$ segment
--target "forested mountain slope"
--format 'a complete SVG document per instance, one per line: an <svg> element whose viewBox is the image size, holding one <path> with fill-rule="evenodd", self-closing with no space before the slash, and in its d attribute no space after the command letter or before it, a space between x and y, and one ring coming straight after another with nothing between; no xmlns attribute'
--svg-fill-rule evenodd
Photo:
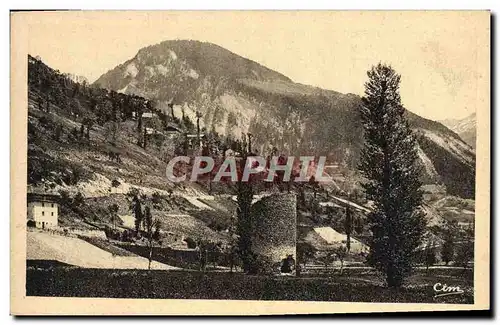
<svg viewBox="0 0 500 325"><path fill-rule="evenodd" d="M352 169L356 169L360 149L362 145L362 131L358 110L361 100L359 96L332 91L295 83L283 75L213 44L195 41L167 41L141 49L136 56L104 74L93 84L121 93L139 95L153 101L158 109L177 118L186 117L194 121L197 114L201 116L200 124L206 131L235 138L249 132L253 134L255 147L266 156L274 146L287 154L328 155L330 160L341 163ZM475 181L475 152L459 136L440 123L422 118L408 111L408 117L412 127L419 134L420 156L422 165L425 171L424 182L431 184L444 184L450 194L473 198Z"/></svg>

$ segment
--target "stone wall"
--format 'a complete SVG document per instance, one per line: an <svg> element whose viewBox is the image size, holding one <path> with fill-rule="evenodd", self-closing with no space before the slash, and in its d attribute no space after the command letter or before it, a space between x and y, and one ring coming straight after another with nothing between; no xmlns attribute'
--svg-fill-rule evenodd
<svg viewBox="0 0 500 325"><path fill-rule="evenodd" d="M107 239L105 232L101 230L92 230L74 229L68 229L68 232L71 234L79 236L96 238L105 239Z"/></svg>
<svg viewBox="0 0 500 325"><path fill-rule="evenodd" d="M268 266L272 268L272 272L280 272L280 268L285 258L291 254L296 261L296 195L292 193L278 193L263 198L254 204L251 209L252 229L252 251Z"/></svg>
<svg viewBox="0 0 500 325"><path fill-rule="evenodd" d="M67 227L53 227L53 228L42 230L40 229L28 228L28 231L39 231L37 232L44 231L50 233L71 237L76 237L76 238L80 237L97 238L105 240L107 239L105 232L102 230L93 230L79 229Z"/></svg>

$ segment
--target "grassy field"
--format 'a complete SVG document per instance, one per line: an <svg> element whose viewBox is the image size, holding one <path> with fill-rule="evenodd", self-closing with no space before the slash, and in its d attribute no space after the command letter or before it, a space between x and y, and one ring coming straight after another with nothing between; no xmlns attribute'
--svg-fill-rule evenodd
<svg viewBox="0 0 500 325"><path fill-rule="evenodd" d="M192 299L270 300L337 301L370 302L455 303L473 304L472 274L469 270L465 274L460 270L421 270L410 278L406 286L398 289L390 289L383 286L375 274L350 270L341 276L324 277L318 276L288 277L252 276L235 273L218 272L204 273L193 271L160 271L63 268L43 269L27 268L26 295L31 296L101 297L120 298ZM459 285L466 292L463 294L434 298L433 286L436 282L445 283L449 285Z"/></svg>

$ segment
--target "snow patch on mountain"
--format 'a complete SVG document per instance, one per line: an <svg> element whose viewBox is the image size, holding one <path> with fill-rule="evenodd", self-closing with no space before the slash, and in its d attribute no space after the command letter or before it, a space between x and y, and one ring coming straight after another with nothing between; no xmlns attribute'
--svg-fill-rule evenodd
<svg viewBox="0 0 500 325"><path fill-rule="evenodd" d="M169 54L171 59L173 60L177 60L178 57L177 56L175 52L171 50L169 50Z"/></svg>
<svg viewBox="0 0 500 325"><path fill-rule="evenodd" d="M139 71L135 64L135 63L131 62L133 63L128 64L125 71L124 76L126 77L130 76L133 78L135 78L137 75Z"/></svg>
<svg viewBox="0 0 500 325"><path fill-rule="evenodd" d="M120 89L116 92L121 93L125 94L129 85L126 85L126 86L121 89Z"/></svg>

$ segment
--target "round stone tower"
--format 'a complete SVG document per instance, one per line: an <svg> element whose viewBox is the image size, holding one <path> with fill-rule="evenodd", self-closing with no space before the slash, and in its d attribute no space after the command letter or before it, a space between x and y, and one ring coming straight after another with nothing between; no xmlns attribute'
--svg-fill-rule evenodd
<svg viewBox="0 0 500 325"><path fill-rule="evenodd" d="M272 195L265 197L253 204L251 208L252 230L252 242L251 246L252 252L256 254L260 260L267 264L266 273L271 268L271 272L278 272L295 273L286 271L287 267L282 264L287 263L294 271L296 258L296 195L293 193L277 193Z"/></svg>

